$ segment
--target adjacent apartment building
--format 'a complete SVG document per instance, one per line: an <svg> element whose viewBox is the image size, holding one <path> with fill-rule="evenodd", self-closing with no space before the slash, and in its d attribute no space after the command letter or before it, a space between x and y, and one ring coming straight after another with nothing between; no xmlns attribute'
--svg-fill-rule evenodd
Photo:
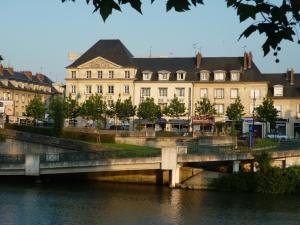
<svg viewBox="0 0 300 225"><path fill-rule="evenodd" d="M55 94L59 93L52 85L52 81L46 76L40 73L33 75L31 71L17 72L11 67L5 68L0 63L0 101L1 107L6 109L6 111L0 113L10 117L9 118L10 122L19 122L20 118L21 120L25 114L26 106L36 95L40 96L42 100L46 102ZM6 105L9 107L2 107Z"/></svg>
<svg viewBox="0 0 300 225"><path fill-rule="evenodd" d="M243 132L247 132L253 125L253 109L261 104L263 99L267 94L271 96L278 111L277 128L280 133L285 134L292 138L299 138L300 134L300 75L291 70L281 74L262 74L253 61L251 52L245 54L241 57L204 57L198 52L195 57L135 58L120 40L100 40L72 63L67 67L66 88L66 95L78 99L81 104L93 94L101 94L110 106L119 98L124 99L131 97L136 106L147 97L154 98L155 102L164 108L176 94L187 110L186 116L176 119L164 118L167 124L166 129L171 130L179 124L184 127L198 131L202 125L210 125L218 121L226 123L227 119L225 115L227 107L239 96L245 108L245 114L243 120ZM195 104L204 98L208 98L215 106L217 113L211 121L195 116ZM266 128L263 123L254 120L254 128L258 136L264 136Z"/></svg>

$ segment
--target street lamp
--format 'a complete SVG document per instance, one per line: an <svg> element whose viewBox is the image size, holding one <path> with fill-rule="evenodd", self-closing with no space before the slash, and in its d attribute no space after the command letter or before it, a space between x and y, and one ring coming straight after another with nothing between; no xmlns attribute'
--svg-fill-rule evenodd
<svg viewBox="0 0 300 225"><path fill-rule="evenodd" d="M254 122L255 114L255 100L256 102L255 93L255 87L253 90L253 103L252 118L252 128L250 134L250 148L253 148L254 142L254 126L255 120Z"/></svg>

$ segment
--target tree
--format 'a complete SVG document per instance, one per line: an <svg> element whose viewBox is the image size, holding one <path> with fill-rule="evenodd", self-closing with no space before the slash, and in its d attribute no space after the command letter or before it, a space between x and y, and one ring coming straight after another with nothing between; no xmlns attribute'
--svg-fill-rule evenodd
<svg viewBox="0 0 300 225"><path fill-rule="evenodd" d="M244 107L241 102L240 97L236 98L234 103L230 104L227 108L226 113L226 117L227 115L228 119L232 121L231 126L231 135L235 137L235 148L237 148L237 138L236 123L241 120L244 114Z"/></svg>
<svg viewBox="0 0 300 225"><path fill-rule="evenodd" d="M252 34L256 32L265 35L266 40L262 46L265 55L267 55L272 47L274 51L274 56L276 56L281 49L278 45L284 40L294 41L300 43L297 30L300 23L300 1L298 0L269 1L270 0L225 0L227 3L227 7L235 9L241 23L249 20L252 22L243 32L240 36L247 38ZM88 5L91 1L94 6L94 12L99 12L104 22L112 12L114 10L121 11L121 6L128 3L130 4L132 8L142 14L141 6L142 4L141 0L117 0L119 1L111 0L86 0ZM173 9L178 12L184 12L190 10L191 5L196 6L204 4L204 0L167 0L166 5L166 10L169 11ZM71 1L75 2L77 0L61 0L62 2ZM279 63L279 58L275 60ZM151 0L152 4L155 0Z"/></svg>
<svg viewBox="0 0 300 225"><path fill-rule="evenodd" d="M208 98L203 98L202 101L197 101L197 103L195 105L195 114L198 115L210 117L216 114L217 113L215 108L215 104L212 104Z"/></svg>
<svg viewBox="0 0 300 225"><path fill-rule="evenodd" d="M26 116L32 117L34 120L34 124L36 124L36 121L39 119L43 119L45 115L46 109L45 105L42 101L40 96L35 95L33 99L30 101L26 107L26 113L25 111Z"/></svg>
<svg viewBox="0 0 300 225"><path fill-rule="evenodd" d="M61 136L63 127L64 125L64 121L66 114L66 105L65 101L62 97L58 96L55 96L51 101L49 107L49 114L54 121L53 131L55 136L57 136L57 137Z"/></svg>
<svg viewBox="0 0 300 225"><path fill-rule="evenodd" d="M4 60L2 56L0 54L0 64L1 62L2 61Z"/></svg>
<svg viewBox="0 0 300 225"><path fill-rule="evenodd" d="M73 119L77 117L78 115L79 117L80 109L77 99L73 99L69 96L64 102L65 104L65 108L66 118Z"/></svg>
<svg viewBox="0 0 300 225"><path fill-rule="evenodd" d="M135 116L136 110L136 106L134 106L132 100L130 96L129 98L124 100L123 103L119 98L117 101L115 107L116 112L116 116L117 116L119 120L127 120L131 117Z"/></svg>
<svg viewBox="0 0 300 225"><path fill-rule="evenodd" d="M181 103L176 95L174 95L174 97L170 102L170 103L164 110L164 114L172 118L177 118L177 119L182 116L185 116L186 114L186 108L184 104L185 103ZM179 131L180 129L180 123L179 125Z"/></svg>
<svg viewBox="0 0 300 225"><path fill-rule="evenodd" d="M276 108L274 106L273 100L269 97L268 96L264 98L262 104L256 108L257 117L261 120L265 122L267 130L268 133L267 123L269 122L271 130L275 128L276 120L278 112Z"/></svg>
<svg viewBox="0 0 300 225"><path fill-rule="evenodd" d="M153 124L154 122L157 118L161 116L161 112L160 107L156 104L155 103L153 98L147 98L147 99L139 104L137 112L137 115L139 118L146 119L150 120Z"/></svg>
<svg viewBox="0 0 300 225"><path fill-rule="evenodd" d="M104 114L106 113L107 106L101 95L96 94L89 97L89 99L84 102L81 107L80 111L82 116L92 119L94 121L98 120L102 120L104 118Z"/></svg>

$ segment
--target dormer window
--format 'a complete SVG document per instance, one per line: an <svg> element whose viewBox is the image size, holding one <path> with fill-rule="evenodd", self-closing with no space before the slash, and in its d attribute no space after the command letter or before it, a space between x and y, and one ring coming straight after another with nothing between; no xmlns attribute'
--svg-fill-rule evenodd
<svg viewBox="0 0 300 225"><path fill-rule="evenodd" d="M282 97L283 95L283 86L281 85L275 85L273 86L274 90L274 96L277 97Z"/></svg>
<svg viewBox="0 0 300 225"><path fill-rule="evenodd" d="M217 81L224 81L225 79L225 73L226 75L225 71L214 71L214 80Z"/></svg>
<svg viewBox="0 0 300 225"><path fill-rule="evenodd" d="M143 80L151 80L152 72L150 71L143 71Z"/></svg>
<svg viewBox="0 0 300 225"><path fill-rule="evenodd" d="M231 77L231 81L239 81L240 77L240 72L238 71L231 71L230 75Z"/></svg>
<svg viewBox="0 0 300 225"><path fill-rule="evenodd" d="M169 76L170 72L169 71L161 70L163 71L158 71L159 79L160 80L169 80Z"/></svg>
<svg viewBox="0 0 300 225"><path fill-rule="evenodd" d="M176 72L177 74L177 80L185 80L185 78L186 72L182 70L180 70Z"/></svg>
<svg viewBox="0 0 300 225"><path fill-rule="evenodd" d="M200 74L200 81L208 81L209 80L209 76L210 72L208 71L201 71Z"/></svg>

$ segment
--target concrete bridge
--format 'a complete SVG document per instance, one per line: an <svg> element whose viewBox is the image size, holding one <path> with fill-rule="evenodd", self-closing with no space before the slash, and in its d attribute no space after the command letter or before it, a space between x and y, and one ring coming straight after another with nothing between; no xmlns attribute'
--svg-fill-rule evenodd
<svg viewBox="0 0 300 225"><path fill-rule="evenodd" d="M186 147L183 146L179 147L170 147L162 149L160 154L151 156L139 157L122 157L122 150L119 151L117 155L113 151L90 152L55 152L40 154L29 153L13 155L5 154L0 155L0 175L13 175L36 176L51 174L86 173L110 171L145 170L167 170L170 174L170 186L174 187L179 183L180 167L186 163L191 162L233 162L233 172L238 172L240 163L244 161L250 162L254 159L253 154L249 152L242 153L234 152L224 152L221 154L211 153L201 154L189 153ZM271 152L272 158L283 166L287 167L296 165L300 165L300 150L288 150L286 151L275 151Z"/></svg>

